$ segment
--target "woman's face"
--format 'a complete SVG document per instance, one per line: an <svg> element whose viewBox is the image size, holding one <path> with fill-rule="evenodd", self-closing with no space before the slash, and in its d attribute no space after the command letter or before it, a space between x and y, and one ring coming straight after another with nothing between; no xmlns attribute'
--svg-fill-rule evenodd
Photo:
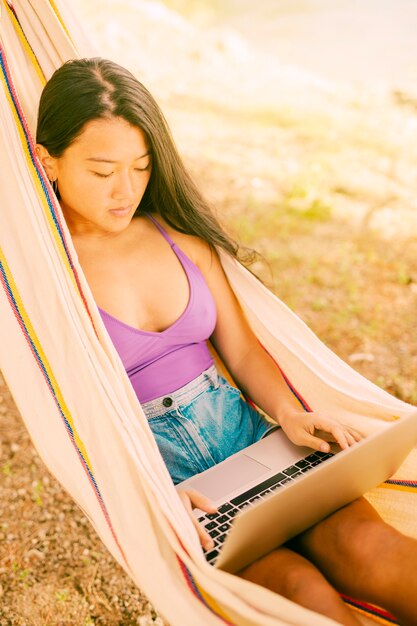
<svg viewBox="0 0 417 626"><path fill-rule="evenodd" d="M98 119L88 122L79 136L64 152L60 158L50 157L44 148L40 146L38 151L48 176L52 180L56 179L60 196L60 204L72 235L92 238L111 237L116 236L128 226L148 184L151 172L151 158L145 136L142 130L130 124L122 118L115 117L108 119Z"/></svg>

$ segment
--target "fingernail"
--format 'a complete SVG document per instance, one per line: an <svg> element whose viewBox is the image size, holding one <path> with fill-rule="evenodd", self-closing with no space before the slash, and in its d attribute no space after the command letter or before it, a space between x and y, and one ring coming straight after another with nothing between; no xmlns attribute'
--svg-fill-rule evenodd
<svg viewBox="0 0 417 626"><path fill-rule="evenodd" d="M323 442L320 446L320 450L323 452L328 452L330 448L329 444L325 442Z"/></svg>
<svg viewBox="0 0 417 626"><path fill-rule="evenodd" d="M213 540L209 540L205 542L204 546L206 550L209 550L213 548L214 547L214 543Z"/></svg>

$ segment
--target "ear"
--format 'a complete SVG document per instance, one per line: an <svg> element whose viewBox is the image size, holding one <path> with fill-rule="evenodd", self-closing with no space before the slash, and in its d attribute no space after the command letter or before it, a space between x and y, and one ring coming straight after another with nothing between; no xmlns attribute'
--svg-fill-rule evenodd
<svg viewBox="0 0 417 626"><path fill-rule="evenodd" d="M38 157L42 165L49 180L52 181L56 180L58 175L57 160L56 158L51 156L48 151L44 146L40 144L36 144L35 149Z"/></svg>

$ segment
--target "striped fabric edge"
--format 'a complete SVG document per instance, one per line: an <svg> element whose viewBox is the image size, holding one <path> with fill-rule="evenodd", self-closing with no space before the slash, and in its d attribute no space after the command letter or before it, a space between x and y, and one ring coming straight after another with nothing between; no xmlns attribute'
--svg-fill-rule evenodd
<svg viewBox="0 0 417 626"><path fill-rule="evenodd" d="M46 355L43 350L23 303L3 252L0 246L0 281L12 310L34 358L43 375L65 427L68 435L97 498L101 509L117 546L127 566L128 562L114 530L106 507L95 477L85 446L77 431L72 417Z"/></svg>
<svg viewBox="0 0 417 626"><path fill-rule="evenodd" d="M41 81L42 85L46 85L46 80L37 58L34 52L27 39L20 22L13 4L10 0L4 0L3 4L14 26L16 32L24 48L27 55L31 61L33 66Z"/></svg>
<svg viewBox="0 0 417 626"><path fill-rule="evenodd" d="M203 604L227 626L239 626L234 622L229 621L227 614L214 599L211 595L204 591L204 589L198 584L185 564L177 554L177 558L180 569L186 581L188 588Z"/></svg>
<svg viewBox="0 0 417 626"><path fill-rule="evenodd" d="M72 43L73 43L73 41L69 32L65 24L54 0L49 0L49 3L57 18L66 34Z"/></svg>
<svg viewBox="0 0 417 626"><path fill-rule="evenodd" d="M268 351L264 345L258 340L259 344L272 360L279 371L288 387L303 409L307 412L312 412L312 410L306 401L297 390L286 375L285 373L278 363L272 356ZM248 400L250 404L253 405L252 401Z"/></svg>
<svg viewBox="0 0 417 626"><path fill-rule="evenodd" d="M188 588L199 600L203 604L227 626L239 626L235 622L231 622L230 618L227 614L221 607L217 601L198 584L190 571L178 554L176 554L176 559L180 570L184 578ZM188 554L189 554L176 532L171 523L170 525L171 528L174 532L182 549Z"/></svg>
<svg viewBox="0 0 417 626"><path fill-rule="evenodd" d="M416 493L417 489L417 481L412 481L404 479L390 479L378 486L381 488L389 489L399 491L405 491L411 493Z"/></svg>
<svg viewBox="0 0 417 626"><path fill-rule="evenodd" d="M46 382L63 421L68 435L97 498L99 504L114 540L127 567L129 567L128 561L115 532L102 496L94 475L93 469L84 444L77 431L72 417L46 355L43 350L22 300L3 251L0 246L0 281L15 317ZM45 180L45 176L34 156L34 147L24 114L19 102L11 77L3 47L0 42L0 79L3 84L8 101L11 108L31 174L36 176L38 194L42 201L43 208L48 207L55 219L48 220L50 226L60 228L62 245L61 250L65 249L70 259L59 217L56 213L54 203ZM81 290L73 263L70 263L76 277L76 285Z"/></svg>
<svg viewBox="0 0 417 626"><path fill-rule="evenodd" d="M16 318L35 358L43 374L63 420L71 441L75 448L79 458L97 497L111 533L126 565L130 572L129 563L116 535L99 489L84 445L76 431L73 420L54 376L52 370L39 342L21 299L2 250L0 248L0 262L1 282ZM3 83L25 154L26 161L33 178L51 229L59 246L59 251L67 269L72 275L74 284L81 296L94 329L97 334L77 273L72 261L57 210L56 200L51 187L35 156L33 141L12 80L4 49L0 42L0 78ZM181 559L177 557L182 565L181 570L189 588L197 598L229 626L235 626L225 616L216 601L202 590L196 583Z"/></svg>
<svg viewBox="0 0 417 626"><path fill-rule="evenodd" d="M81 298L97 337L97 332L91 314L69 251L58 210L56 197L48 180L36 156L32 137L12 79L4 48L0 41L0 80L4 86L5 90L20 138L27 166L31 174L34 183L51 231L57 244L60 255L75 287Z"/></svg>
<svg viewBox="0 0 417 626"><path fill-rule="evenodd" d="M350 597L343 595L341 596L345 603L349 606L356 612L366 617L371 619L377 623L384 626L393 625L397 625L399 624L395 617L388 612L380 608L365 602L359 602L350 598Z"/></svg>

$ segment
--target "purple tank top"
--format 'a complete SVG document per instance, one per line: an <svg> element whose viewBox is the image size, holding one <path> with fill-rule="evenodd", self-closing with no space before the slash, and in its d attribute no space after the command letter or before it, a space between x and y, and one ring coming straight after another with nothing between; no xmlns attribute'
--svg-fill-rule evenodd
<svg viewBox="0 0 417 626"><path fill-rule="evenodd" d="M155 224L168 242L181 263L188 279L190 292L188 304L181 316L168 328L160 332L144 331L128 325L98 307L106 328L121 359L140 402L143 403L176 390L183 386L198 376L214 362L206 343L215 328L216 320L216 306L208 286L200 270L172 240L159 223L151 215L146 214Z"/></svg>

